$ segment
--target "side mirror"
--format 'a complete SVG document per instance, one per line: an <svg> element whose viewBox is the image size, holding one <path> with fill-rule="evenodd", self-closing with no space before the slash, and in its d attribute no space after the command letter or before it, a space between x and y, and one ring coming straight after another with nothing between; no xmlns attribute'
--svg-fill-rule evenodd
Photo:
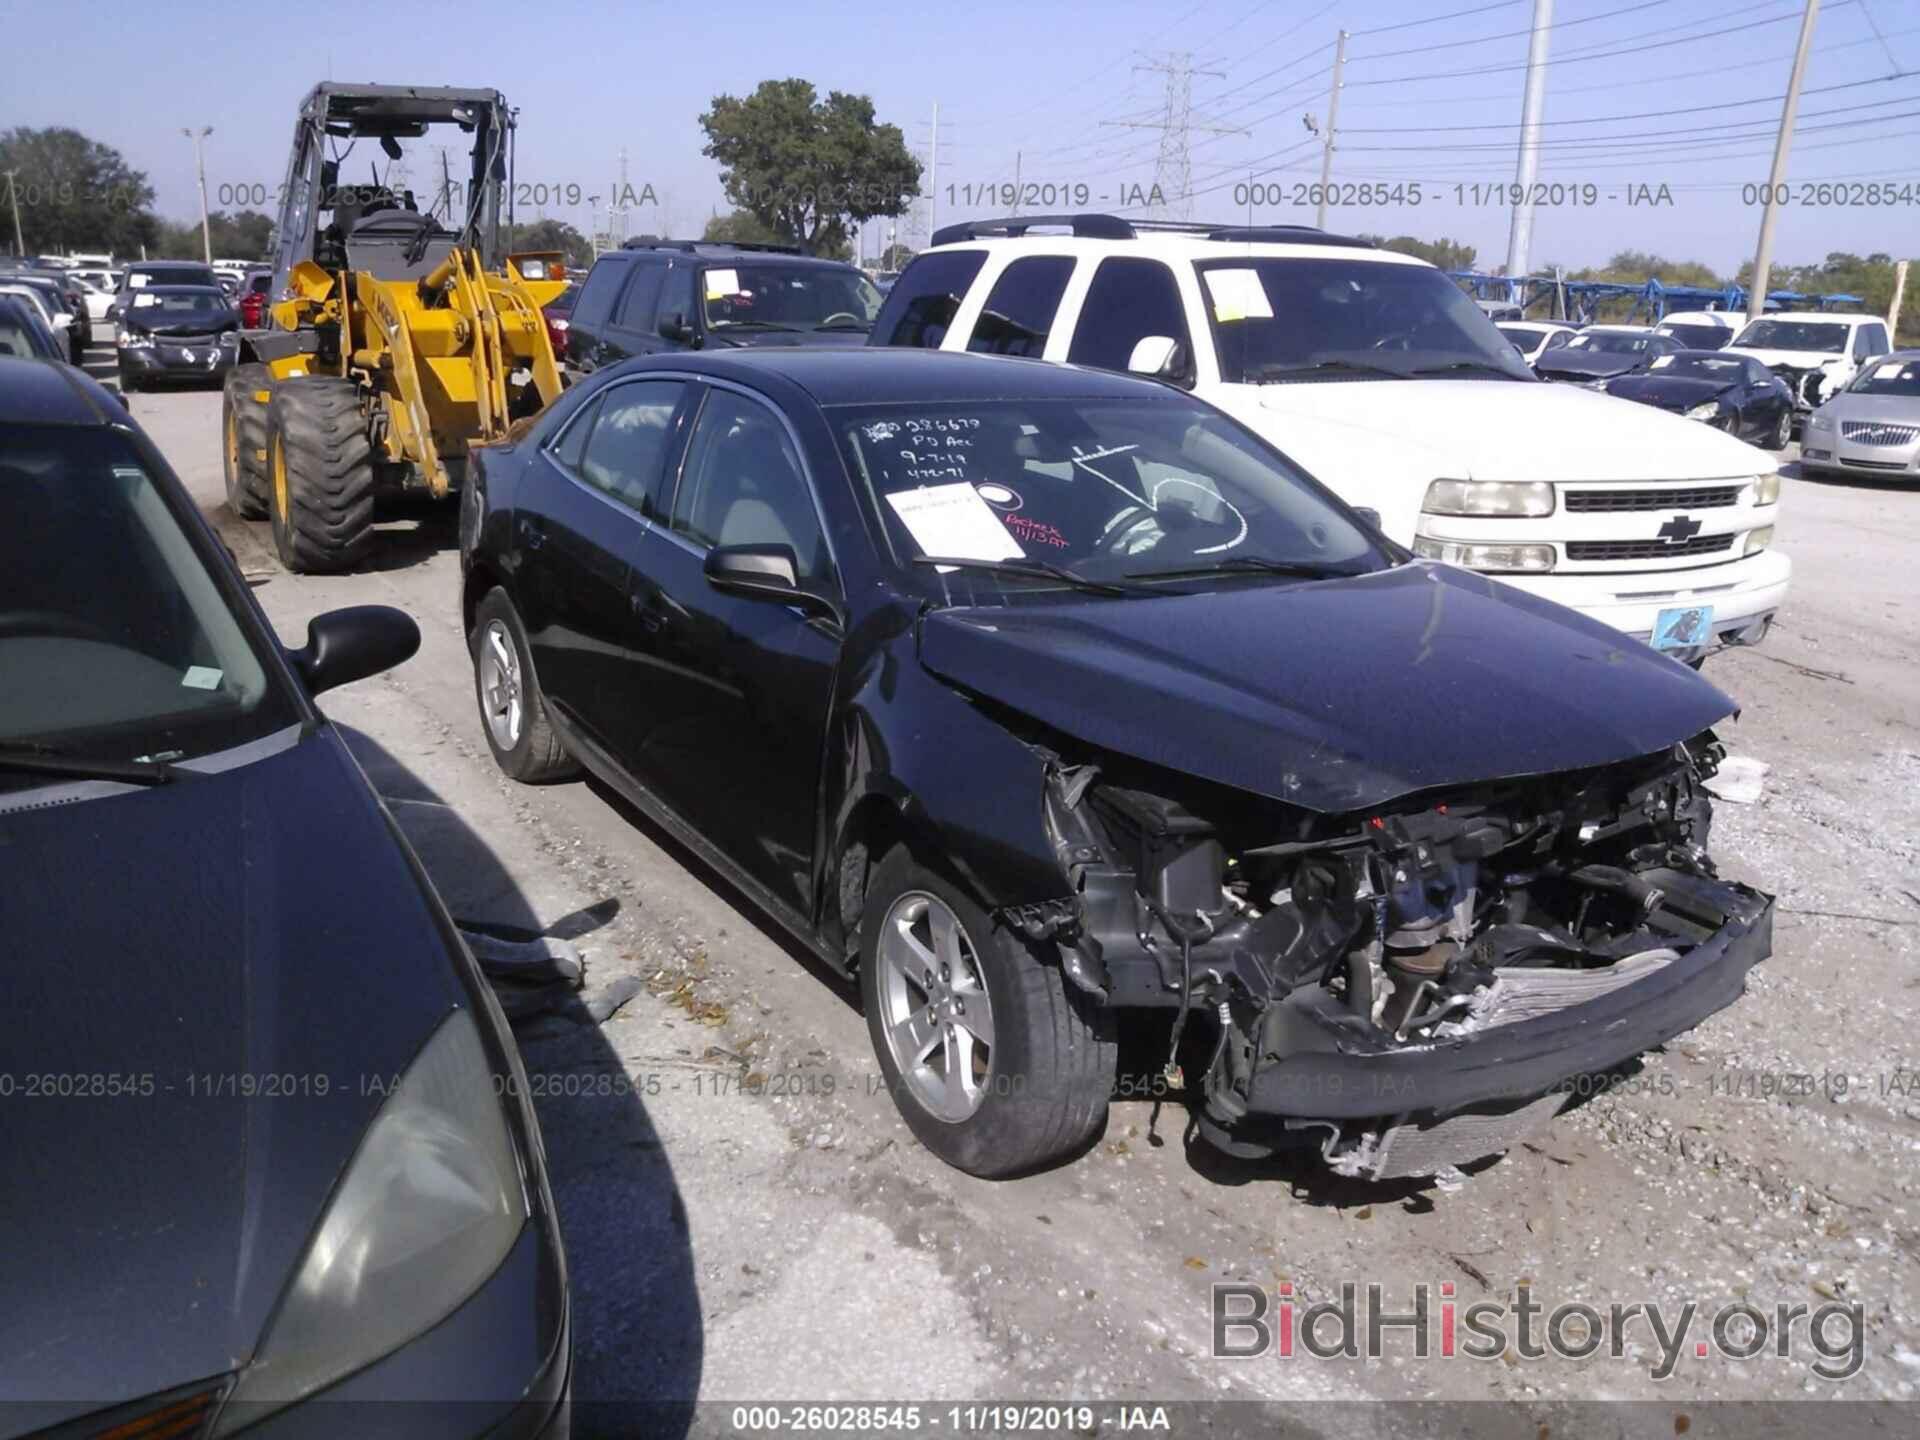
<svg viewBox="0 0 1920 1440"><path fill-rule="evenodd" d="M1172 337L1161 335L1150 335L1141 338L1132 350L1127 368L1130 373L1158 376L1165 376L1175 359L1179 343Z"/></svg>
<svg viewBox="0 0 1920 1440"><path fill-rule="evenodd" d="M663 338L678 342L690 341L693 337L693 331L684 314L680 312L671 312L661 317L658 324L658 332Z"/></svg>
<svg viewBox="0 0 1920 1440"><path fill-rule="evenodd" d="M799 589L796 557L792 548L784 544L742 544L716 547L709 551L704 564L704 573L711 584L722 590L798 604L806 598Z"/></svg>
<svg viewBox="0 0 1920 1440"><path fill-rule="evenodd" d="M1376 531L1380 531L1382 527L1382 518L1380 512L1374 507L1359 506L1353 508L1355 514L1364 522Z"/></svg>
<svg viewBox="0 0 1920 1440"><path fill-rule="evenodd" d="M420 633L416 622L404 612L388 606L354 606L324 613L309 621L306 647L288 655L312 695L385 671L414 656L420 645Z"/></svg>

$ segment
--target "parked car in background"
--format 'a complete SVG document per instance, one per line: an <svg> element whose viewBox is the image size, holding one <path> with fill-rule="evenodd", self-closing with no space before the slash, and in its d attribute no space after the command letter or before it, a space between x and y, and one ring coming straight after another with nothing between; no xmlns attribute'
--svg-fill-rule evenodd
<svg viewBox="0 0 1920 1440"><path fill-rule="evenodd" d="M1541 384L1510 343L1446 274L1421 260L1309 228L1164 223L1136 228L1120 216L1090 215L966 222L946 228L906 267L876 320L870 344L1029 356L1154 376L1234 415L1352 504L1377 513L1385 535L1410 548L1579 610L1694 663L1718 643L1757 643L1788 592L1792 564L1771 542L1781 491L1778 471L1749 446L1676 417L1574 386Z"/></svg>
<svg viewBox="0 0 1920 1440"><path fill-rule="evenodd" d="M1885 323L1879 317L1821 312L1780 312L1757 319L1742 329L1729 348L1758 359L1789 385L1796 395L1797 417L1802 421L1817 406L1847 386L1863 364L1892 350Z"/></svg>
<svg viewBox="0 0 1920 1440"><path fill-rule="evenodd" d="M1603 387L1607 394L1677 413L1773 451L1784 450L1791 437L1794 414L1793 395L1784 383L1752 357L1711 350L1684 350L1654 358L1646 371L1608 380Z"/></svg>
<svg viewBox="0 0 1920 1440"><path fill-rule="evenodd" d="M483 734L505 774L550 780L585 768L704 857L831 970L855 976L887 1089L918 1139L947 1163L979 1176L1010 1176L1074 1156L1100 1131L1116 1079L1119 1015L1148 1009L1173 1018L1166 1068L1182 1065L1199 1133L1241 1155L1307 1147L1348 1175L1416 1174L1506 1148L1558 1108L1566 1079L1623 1063L1732 1002L1769 946L1770 899L1716 878L1705 854L1716 725L1734 703L1697 675L1602 625L1457 568L1414 561L1248 427L1175 386L1082 368L976 355L790 347L648 357L589 376L511 442L475 452L460 521L464 614Z"/></svg>
<svg viewBox="0 0 1920 1440"><path fill-rule="evenodd" d="M95 325L105 325L110 323L113 298L113 288L95 277L101 272L86 272L75 270L68 274L69 283L80 292L90 322Z"/></svg>
<svg viewBox="0 0 1920 1440"><path fill-rule="evenodd" d="M588 373L632 356L702 348L835 344L862 344L883 298L865 275L851 264L805 256L785 247L661 241L635 241L595 259L569 317L565 360L575 373Z"/></svg>
<svg viewBox="0 0 1920 1440"><path fill-rule="evenodd" d="M1531 367L1543 351L1565 343L1577 333L1577 327L1567 322L1550 322L1518 320L1498 323L1496 327L1513 344L1515 349Z"/></svg>
<svg viewBox="0 0 1920 1440"><path fill-rule="evenodd" d="M69 357L64 348L55 338L42 317L42 313L27 297L0 293L0 356L45 360L68 363Z"/></svg>
<svg viewBox="0 0 1920 1440"><path fill-rule="evenodd" d="M91 343L91 322L83 294L68 278L65 272L42 269L0 268L0 283L32 287L41 295L50 314L57 322L63 314L68 322L61 328L73 354L72 363L80 364L80 358Z"/></svg>
<svg viewBox="0 0 1920 1440"><path fill-rule="evenodd" d="M1655 332L1679 341L1686 349L1709 350L1722 348L1729 344L1747 321L1741 312L1717 311L1675 312L1666 315L1655 327Z"/></svg>
<svg viewBox="0 0 1920 1440"><path fill-rule="evenodd" d="M1655 359L1687 348L1679 342L1641 327L1613 326L1588 326L1560 345L1544 350L1533 367L1541 379L1595 385L1618 376L1641 372L1649 368Z"/></svg>
<svg viewBox="0 0 1920 1440"><path fill-rule="evenodd" d="M239 355L239 316L219 286L153 284L131 292L122 308L116 341L121 391L130 394L157 383L185 381L222 382Z"/></svg>
<svg viewBox="0 0 1920 1440"><path fill-rule="evenodd" d="M0 295L10 295L31 303L68 362L77 365L82 363L85 348L75 330L72 314L55 292L29 283L26 278L16 274L0 274Z"/></svg>
<svg viewBox="0 0 1920 1440"><path fill-rule="evenodd" d="M579 283L571 284L557 297L542 308L543 317L556 360L564 360L567 354L567 338L571 323L571 316L581 288Z"/></svg>
<svg viewBox="0 0 1920 1440"><path fill-rule="evenodd" d="M286 650L189 494L117 400L75 369L0 357L0 791L0 930L20 962L0 966L6 1037L8 1181L0 1188L7 1280L0 1395L37 1397L26 1424L39 1433L164 1437L371 1432L377 1405L420 1400L396 1430L457 1402L460 1433L547 1435L571 1383L567 1271L526 1074L497 1002L398 828L313 696L404 662L419 645L416 622L396 609L360 606L311 619L304 648Z"/></svg>
<svg viewBox="0 0 1920 1440"><path fill-rule="evenodd" d="M1869 360L1847 386L1820 405L1806 419L1801 439L1802 471L1920 481L1920 351L1908 350Z"/></svg>
<svg viewBox="0 0 1920 1440"><path fill-rule="evenodd" d="M237 303L242 328L255 329L264 327L272 277L272 267L260 266L248 270L243 280Z"/></svg>
<svg viewBox="0 0 1920 1440"><path fill-rule="evenodd" d="M119 286L115 294L113 312L116 322L124 309L129 295L150 285L178 285L219 289L218 280L212 268L200 262L178 261L141 261L131 263L122 271Z"/></svg>

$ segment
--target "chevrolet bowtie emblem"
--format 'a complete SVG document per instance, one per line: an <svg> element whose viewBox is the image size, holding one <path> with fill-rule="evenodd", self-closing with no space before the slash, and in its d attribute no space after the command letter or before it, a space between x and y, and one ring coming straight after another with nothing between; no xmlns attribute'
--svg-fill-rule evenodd
<svg viewBox="0 0 1920 1440"><path fill-rule="evenodd" d="M1657 533L1659 537L1671 543L1681 543L1689 540L1699 533L1702 528L1702 523L1685 515L1678 515L1665 523Z"/></svg>

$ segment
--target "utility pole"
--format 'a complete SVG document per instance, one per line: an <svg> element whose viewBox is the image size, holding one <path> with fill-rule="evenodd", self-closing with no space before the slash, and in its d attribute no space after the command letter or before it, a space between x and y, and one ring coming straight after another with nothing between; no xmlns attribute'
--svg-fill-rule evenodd
<svg viewBox="0 0 1920 1440"><path fill-rule="evenodd" d="M1534 214L1532 193L1538 172L1540 130L1544 106L1545 74L1553 5L1551 0L1534 0L1533 23L1523 98L1523 110L1516 170L1516 201L1512 214L1506 270L1510 300L1524 300L1524 280L1529 270L1529 253Z"/></svg>
<svg viewBox="0 0 1920 1440"><path fill-rule="evenodd" d="M17 170L9 170L3 173L7 176L12 212L15 242L16 258L24 258L25 253L18 207L17 190Z"/></svg>
<svg viewBox="0 0 1920 1440"><path fill-rule="evenodd" d="M1338 32L1324 140L1323 158L1316 226L1325 229L1328 206L1327 198L1330 182L1340 96L1343 85L1344 64L1348 32L1343 29Z"/></svg>
<svg viewBox="0 0 1920 1440"><path fill-rule="evenodd" d="M1777 211L1777 198L1784 188L1792 135L1795 126L1802 83L1819 10L1819 0L1807 0L1784 104L1771 167L1749 290L1747 317L1749 324L1764 312L1769 279Z"/></svg>
<svg viewBox="0 0 1920 1440"><path fill-rule="evenodd" d="M930 156L929 217L929 244L937 225L938 185L937 177L938 169L938 100L933 102L931 127Z"/></svg>
<svg viewBox="0 0 1920 1440"><path fill-rule="evenodd" d="M1149 70L1166 75L1162 118L1154 121L1104 121L1117 128L1153 129L1161 132L1152 186L1161 194L1161 218L1189 219L1191 208L1191 136L1195 130L1211 134L1247 134L1244 129L1194 121L1192 109L1191 82L1195 75L1222 77L1223 71L1194 69L1192 53L1181 51L1135 65L1134 71Z"/></svg>
<svg viewBox="0 0 1920 1440"><path fill-rule="evenodd" d="M1887 319L1888 331L1891 342L1898 348L1897 338L1899 318L1901 312L1909 267L1909 262L1905 260L1896 262L1894 291Z"/></svg>
<svg viewBox="0 0 1920 1440"><path fill-rule="evenodd" d="M213 132L213 127L207 126L196 132L186 127L180 132L192 141L195 149L203 243L203 257L208 266L212 263L206 182L202 141Z"/></svg>

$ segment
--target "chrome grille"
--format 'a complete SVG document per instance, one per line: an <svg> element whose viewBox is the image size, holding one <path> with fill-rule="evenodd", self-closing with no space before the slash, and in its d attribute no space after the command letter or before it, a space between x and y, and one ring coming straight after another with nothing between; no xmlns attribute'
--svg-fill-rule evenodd
<svg viewBox="0 0 1920 1440"><path fill-rule="evenodd" d="M1909 444L1920 438L1920 428L1872 422L1841 421L1841 438L1858 444L1874 446L1897 446Z"/></svg>
<svg viewBox="0 0 1920 1440"><path fill-rule="evenodd" d="M1674 488L1627 490L1569 490L1564 496L1566 510L1571 513L1599 513L1727 507L1737 504L1743 485L1729 485L1698 488Z"/></svg>
<svg viewBox="0 0 1920 1440"><path fill-rule="evenodd" d="M1701 535L1685 541L1671 542L1659 539L1616 541L1568 541L1565 546L1568 559L1574 561L1615 561L1672 558L1724 552L1732 547L1735 538L1734 534Z"/></svg>

